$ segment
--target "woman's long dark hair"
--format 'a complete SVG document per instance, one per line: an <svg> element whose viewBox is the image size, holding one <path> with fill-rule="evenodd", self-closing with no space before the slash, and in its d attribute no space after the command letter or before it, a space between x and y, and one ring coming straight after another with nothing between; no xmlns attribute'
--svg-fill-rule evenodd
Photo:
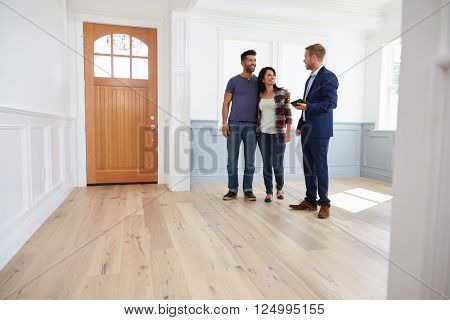
<svg viewBox="0 0 450 320"><path fill-rule="evenodd" d="M258 90L261 94L262 93L266 90L266 87L264 83L263 82L265 75L269 70L273 72L276 77L276 72L274 69L274 68L268 66L261 69L258 76ZM275 82L273 86L274 88L275 93L283 88L278 87Z"/></svg>

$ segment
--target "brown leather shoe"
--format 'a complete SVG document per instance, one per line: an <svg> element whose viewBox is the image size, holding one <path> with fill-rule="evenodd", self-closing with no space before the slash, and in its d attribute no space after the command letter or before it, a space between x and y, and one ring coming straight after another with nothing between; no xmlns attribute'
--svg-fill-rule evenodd
<svg viewBox="0 0 450 320"><path fill-rule="evenodd" d="M321 219L325 219L329 217L330 213L330 207L323 205L325 206L321 206L319 211L318 218Z"/></svg>
<svg viewBox="0 0 450 320"><path fill-rule="evenodd" d="M300 203L301 204L295 205L289 205L290 208L294 210L306 210L317 211L318 206L308 201L305 200Z"/></svg>

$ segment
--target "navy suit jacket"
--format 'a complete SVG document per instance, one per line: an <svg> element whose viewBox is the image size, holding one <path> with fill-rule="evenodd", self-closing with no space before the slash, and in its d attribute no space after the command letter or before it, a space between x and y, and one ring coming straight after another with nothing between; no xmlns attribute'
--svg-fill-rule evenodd
<svg viewBox="0 0 450 320"><path fill-rule="evenodd" d="M319 138L329 138L333 136L333 111L337 106L337 90L339 85L338 80L335 74L324 67L322 67L316 76L307 96L303 98L307 103L307 110L305 111L306 121L303 121L302 116L299 120L297 130L302 130L302 137ZM306 93L307 84L305 84L305 91Z"/></svg>

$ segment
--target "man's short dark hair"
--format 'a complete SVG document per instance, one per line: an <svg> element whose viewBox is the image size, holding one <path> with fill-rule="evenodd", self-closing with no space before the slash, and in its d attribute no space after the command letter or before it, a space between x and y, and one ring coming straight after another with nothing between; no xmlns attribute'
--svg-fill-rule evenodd
<svg viewBox="0 0 450 320"><path fill-rule="evenodd" d="M251 55L256 56L256 51L252 49L250 50L248 50L242 53L241 56L241 61L244 61L245 60L247 56Z"/></svg>

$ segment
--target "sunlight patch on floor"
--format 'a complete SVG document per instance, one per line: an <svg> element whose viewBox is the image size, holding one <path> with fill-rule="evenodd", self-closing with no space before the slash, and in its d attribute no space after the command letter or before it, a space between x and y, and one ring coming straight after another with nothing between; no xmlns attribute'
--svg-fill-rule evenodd
<svg viewBox="0 0 450 320"><path fill-rule="evenodd" d="M349 194L343 193L339 193L330 196L331 204L344 210L348 211L352 213L357 213L361 211L365 210L378 204L378 203L361 198Z"/></svg>
<svg viewBox="0 0 450 320"><path fill-rule="evenodd" d="M373 201L380 203L390 200L393 198L392 196L376 192L361 188L356 188L345 191L345 193L346 193L360 197L368 200Z"/></svg>
<svg viewBox="0 0 450 320"><path fill-rule="evenodd" d="M330 196L329 197L333 206L335 206L352 213L357 213L367 209L375 206L381 203L391 200L393 197L391 196L361 188L350 189Z"/></svg>

